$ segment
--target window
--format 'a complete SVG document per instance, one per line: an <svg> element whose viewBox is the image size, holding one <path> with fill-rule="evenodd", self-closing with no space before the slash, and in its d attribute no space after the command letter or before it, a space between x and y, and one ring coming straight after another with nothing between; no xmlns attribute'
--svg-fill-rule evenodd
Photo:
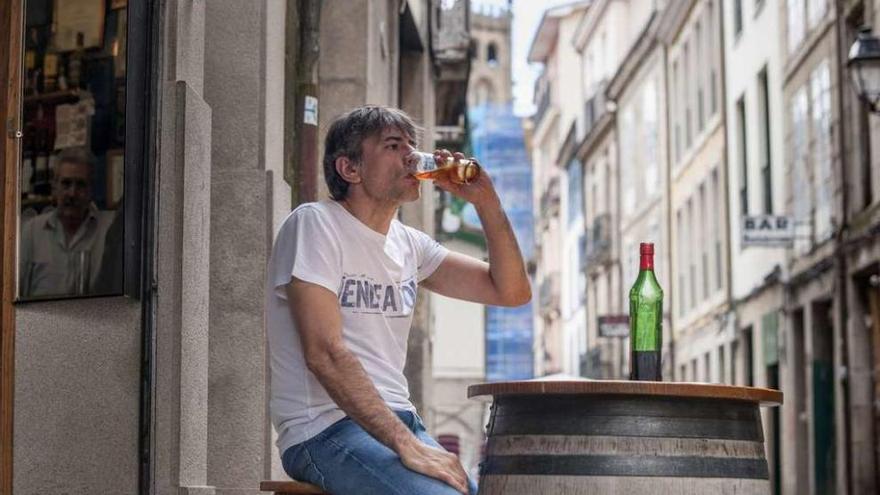
<svg viewBox="0 0 880 495"><path fill-rule="evenodd" d="M824 17L827 11L827 0L807 0L808 29L813 29L819 24Z"/></svg>
<svg viewBox="0 0 880 495"><path fill-rule="evenodd" d="M702 34L701 23L697 20L695 27L696 66L700 71L696 74L697 82L697 126L698 132L703 131L705 122L704 117L703 92L704 94L704 73L702 68L706 66L703 56Z"/></svg>
<svg viewBox="0 0 880 495"><path fill-rule="evenodd" d="M583 188L582 167L580 161L574 159L569 162L567 169L568 193L568 225L570 229L577 221L582 221L583 217Z"/></svg>
<svg viewBox="0 0 880 495"><path fill-rule="evenodd" d="M688 380L687 379L686 375L687 373L687 368L686 364L681 364L679 370L679 375L678 379L683 382Z"/></svg>
<svg viewBox="0 0 880 495"><path fill-rule="evenodd" d="M787 28L787 34L788 54L794 53L804 38L805 32L804 0L787 0L786 16Z"/></svg>
<svg viewBox="0 0 880 495"><path fill-rule="evenodd" d="M751 326L744 331L743 340L744 338L744 357L745 361L744 365L745 379L745 385L750 387L754 385L753 366L753 331Z"/></svg>
<svg viewBox="0 0 880 495"><path fill-rule="evenodd" d="M684 119L685 133L685 149L690 149L692 138L691 115L691 95L689 90L690 86L690 78L692 78L689 43L685 42L683 50L684 67L683 74L684 83L682 86L683 93L682 97L685 107Z"/></svg>
<svg viewBox="0 0 880 495"><path fill-rule="evenodd" d="M567 309L568 314L573 314L583 303L583 298L585 294L585 289L582 285L585 279L584 271L579 269L572 269L568 275L568 300ZM581 241L583 234L570 244L569 249L569 266L577 268L581 266L580 264L583 254L582 245Z"/></svg>
<svg viewBox="0 0 880 495"><path fill-rule="evenodd" d="M719 58L716 49L715 43L718 35L718 31L715 26L716 19L713 6L713 2L709 1L706 6L707 14L706 33L707 35L706 44L709 55L709 60L708 65L710 69L710 78L709 82L710 88L710 98L709 117L714 116L718 108L718 79L717 75L719 68Z"/></svg>
<svg viewBox="0 0 880 495"><path fill-rule="evenodd" d="M682 152L681 145L681 128L679 114L679 99L676 91L672 90L670 93L670 110L674 124L674 154L673 161L677 163L681 156ZM680 88L678 60L677 60L672 63L672 81L676 88Z"/></svg>
<svg viewBox="0 0 880 495"><path fill-rule="evenodd" d="M498 48L495 42L490 42L487 48L487 61L490 66L496 66L498 63Z"/></svg>
<svg viewBox="0 0 880 495"><path fill-rule="evenodd" d="M693 203L693 199L688 199L686 208L687 210L687 253L695 253L695 233L696 229ZM689 308L693 308L697 304L696 291L696 262L694 256L688 256L689 268L689 277L688 281L689 291Z"/></svg>
<svg viewBox="0 0 880 495"><path fill-rule="evenodd" d="M832 235L832 185L833 181L831 161L831 152L832 142L830 79L830 72L829 65L826 59L812 73L810 79L811 100L810 104L812 117L811 128L813 139L813 146L809 155L813 162L813 180L815 205L815 234L817 242L823 241Z"/></svg>
<svg viewBox="0 0 880 495"><path fill-rule="evenodd" d="M676 230L679 241L676 246L677 256L677 263L678 287L677 294L679 305L679 316L683 316L686 310L685 297L685 269L684 267L686 258L685 253L687 249L683 242L684 236L683 212L679 208L676 212Z"/></svg>
<svg viewBox="0 0 880 495"><path fill-rule="evenodd" d="M708 236L708 229L709 215L715 211L708 207L705 191L705 183L701 183L698 192L700 226L700 238L699 242L701 261L700 272L702 276L702 298L707 299L710 293L709 284L709 272L708 260L710 244Z"/></svg>
<svg viewBox="0 0 880 495"><path fill-rule="evenodd" d="M619 152L621 175L620 179L623 186L623 211L625 216L631 215L636 210L637 182L635 179L635 169L637 161L636 150L636 136L634 130L636 127L636 116L632 104L623 110L620 117L620 123L622 131L619 133L620 139L620 154Z"/></svg>
<svg viewBox="0 0 880 495"><path fill-rule="evenodd" d="M718 381L721 383L727 383L726 374L725 351L725 346L721 345L718 349Z"/></svg>
<svg viewBox="0 0 880 495"><path fill-rule="evenodd" d="M807 129L808 99L806 88L802 87L794 93L789 106L791 114L791 131L789 142L793 180L792 189L789 193L791 196L793 208L793 219L795 223L794 250L796 254L802 254L808 251L810 247L810 238L812 230L810 214L811 202L810 184L807 172L807 160L808 150Z"/></svg>
<svg viewBox="0 0 880 495"><path fill-rule="evenodd" d="M747 128L744 95L736 102L737 134L737 145L739 153L740 182L739 187L739 196L741 211L742 215L749 215L748 192L748 168L747 145Z"/></svg>
<svg viewBox="0 0 880 495"><path fill-rule="evenodd" d="M718 216L716 220L712 222L713 235L715 248L715 271L716 291L722 289L723 280L722 261L722 247L721 230L720 226L725 224L723 219L726 215L721 204L721 200L722 196L718 171L717 167L711 171L712 195L712 210Z"/></svg>
<svg viewBox="0 0 880 495"><path fill-rule="evenodd" d="M650 80L646 84L643 91L641 113L642 118L640 147L642 152L641 161L644 165L644 179L646 198L652 198L658 189L660 180L657 158L658 125L657 94L654 81Z"/></svg>
<svg viewBox="0 0 880 495"><path fill-rule="evenodd" d="M33 8L37 2L27 2L24 29L21 88L23 96L20 117L23 129L20 169L18 272L17 300L53 299L97 295L140 295L139 253L140 215L141 184L145 119L143 114L148 76L144 65L146 24L127 21L145 15L143 1L131 0L122 8L104 9L105 2L88 2L73 8L56 3L56 9ZM127 60L127 52L139 55ZM67 241L59 241L72 232Z"/></svg>
<svg viewBox="0 0 880 495"><path fill-rule="evenodd" d="M733 0L733 16L734 30L735 36L739 36L742 31L743 23L742 0Z"/></svg>
<svg viewBox="0 0 880 495"><path fill-rule="evenodd" d="M734 385L738 385L740 382L737 375L738 366L739 348L739 340L734 340L731 344L731 369L730 384Z"/></svg>
<svg viewBox="0 0 880 495"><path fill-rule="evenodd" d="M691 360L691 380L695 382L699 381L698 374L698 362L697 358L695 358Z"/></svg>
<svg viewBox="0 0 880 495"><path fill-rule="evenodd" d="M762 199L764 213L769 215L773 213L771 154L771 126L770 113L769 90L767 67L765 66L758 76L758 99L760 120L759 121L760 153Z"/></svg>
<svg viewBox="0 0 880 495"><path fill-rule="evenodd" d="M711 352L706 352L704 356L704 367L703 365L704 373L704 380L707 384L712 382L711 363Z"/></svg>

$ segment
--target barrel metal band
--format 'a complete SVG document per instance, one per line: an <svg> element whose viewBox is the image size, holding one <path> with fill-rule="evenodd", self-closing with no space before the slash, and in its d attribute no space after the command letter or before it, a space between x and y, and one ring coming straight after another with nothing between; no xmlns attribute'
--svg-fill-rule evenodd
<svg viewBox="0 0 880 495"><path fill-rule="evenodd" d="M618 456L606 455L575 456L554 455L526 455L522 456L494 456L481 463L480 476L492 475L575 476L638 476L661 477L726 478L751 479L769 479L768 467L765 459L699 457Z"/></svg>
<svg viewBox="0 0 880 495"><path fill-rule="evenodd" d="M548 396L539 400L529 397L499 397L491 418L492 428L489 436L506 435L589 435L666 437L722 439L763 442L759 411L755 404L736 401L687 400L667 398L639 398L594 396L580 397Z"/></svg>

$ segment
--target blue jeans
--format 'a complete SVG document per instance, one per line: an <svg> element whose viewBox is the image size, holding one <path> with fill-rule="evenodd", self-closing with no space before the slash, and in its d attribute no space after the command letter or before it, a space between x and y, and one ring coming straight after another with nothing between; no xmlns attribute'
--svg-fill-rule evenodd
<svg viewBox="0 0 880 495"><path fill-rule="evenodd" d="M305 442L288 448L282 455L282 463L286 473L294 479L316 485L334 495L455 495L459 493L446 483L411 470L404 466L397 453L375 439L355 422L346 417ZM443 449L427 432L420 418L414 413L406 411L395 411L399 418L424 444ZM469 480L471 495L476 494L477 488L473 480Z"/></svg>

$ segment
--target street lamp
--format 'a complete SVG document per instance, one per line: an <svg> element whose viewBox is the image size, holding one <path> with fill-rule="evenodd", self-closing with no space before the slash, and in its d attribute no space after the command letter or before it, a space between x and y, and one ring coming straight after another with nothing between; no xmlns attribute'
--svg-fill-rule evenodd
<svg viewBox="0 0 880 495"><path fill-rule="evenodd" d="M855 41L850 48L847 64L853 85L860 99L867 104L872 112L880 113L880 40L871 34L871 28L867 27L861 29Z"/></svg>

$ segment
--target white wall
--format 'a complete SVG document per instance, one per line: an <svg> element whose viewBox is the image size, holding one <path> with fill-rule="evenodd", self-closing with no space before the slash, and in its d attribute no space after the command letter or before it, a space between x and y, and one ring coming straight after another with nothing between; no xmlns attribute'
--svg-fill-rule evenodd
<svg viewBox="0 0 880 495"><path fill-rule="evenodd" d="M767 67L770 109L772 198L774 215L785 213L784 116L782 87L783 79L780 9L772 2L766 2L755 17L755 2L742 2L743 32L738 36L734 34L733 2L725 2L724 20L726 73L727 146L730 230L733 299L742 298L763 281L764 277L776 265L784 266L784 249L743 247L741 243L741 203L739 193L741 185L741 154L737 114L737 101L744 96L746 120L746 138L748 165L749 215L763 213L763 187L761 175L761 120L758 75L763 67Z"/></svg>
<svg viewBox="0 0 880 495"><path fill-rule="evenodd" d="M434 378L485 377L485 305L453 299L437 294L431 294L432 313L434 317L433 352L432 361ZM485 255L481 247L459 240L451 240L443 243L448 249L482 260Z"/></svg>

